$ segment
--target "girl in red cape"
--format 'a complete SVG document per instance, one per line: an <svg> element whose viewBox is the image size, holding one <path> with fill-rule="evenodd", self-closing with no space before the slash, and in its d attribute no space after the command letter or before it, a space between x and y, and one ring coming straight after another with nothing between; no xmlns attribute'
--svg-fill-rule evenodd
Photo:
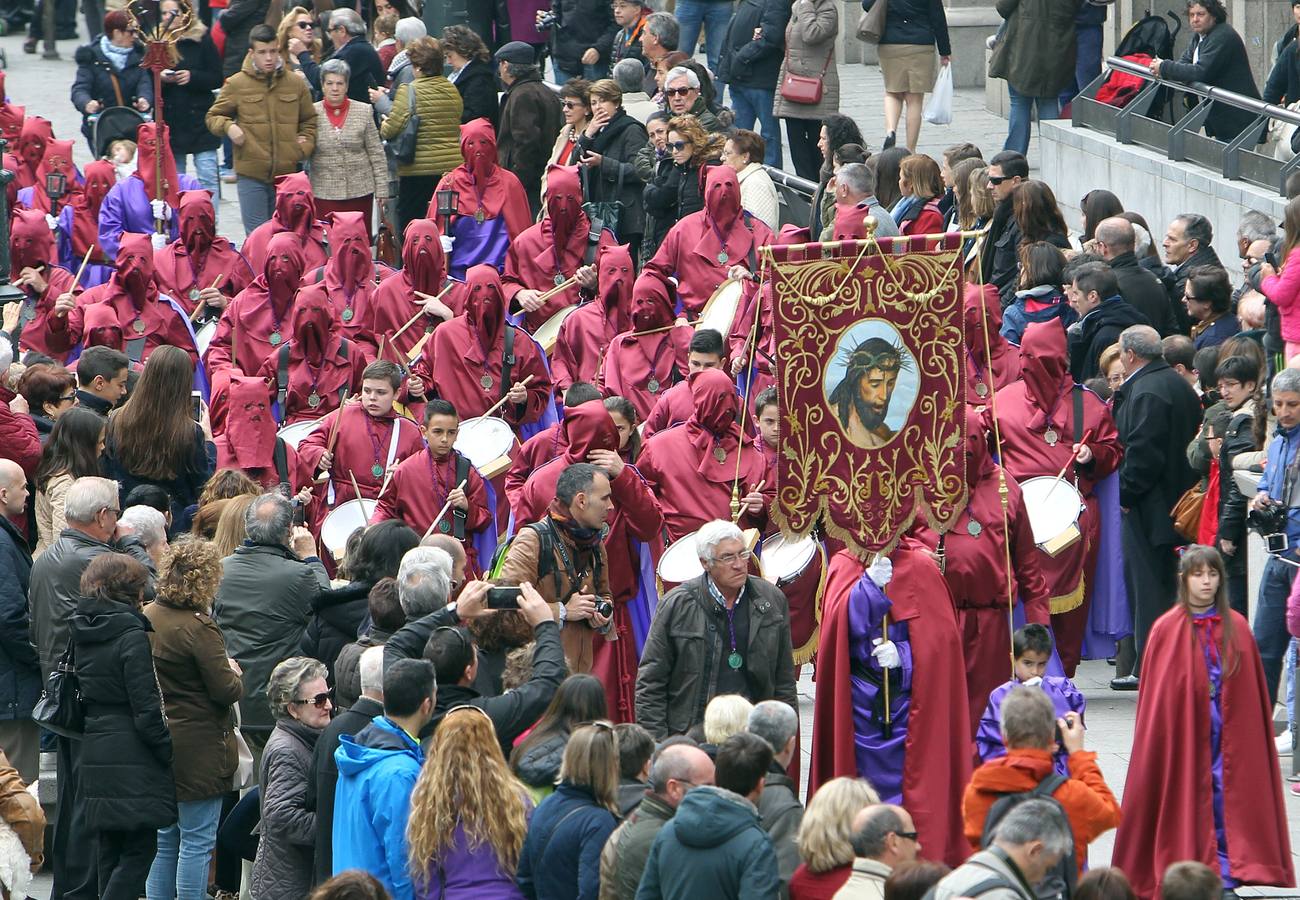
<svg viewBox="0 0 1300 900"><path fill-rule="evenodd" d="M864 563L845 549L831 559L826 583L818 658L809 795L829 780L841 776L866 778L878 789L883 802L902 804L913 817L926 857L957 867L970 852L962 833L961 800L971 773L972 756L966 709L961 640L948 587L928 547L907 535L890 555L892 574L886 586L891 638L898 647L904 672L903 691L890 699L896 714L892 736L886 737L870 721L874 711L854 700L871 682L854 673L872 670L878 683L880 669L866 647L872 635L859 620L867 610L851 610L869 582L868 594L884 598ZM873 633L879 636L880 610L876 610Z"/></svg>
<svg viewBox="0 0 1300 900"><path fill-rule="evenodd" d="M1293 887L1295 879L1263 666L1247 620L1228 606L1225 569L1218 550L1194 544L1180 558L1177 604L1154 623L1146 643L1133 744L1112 864L1126 872L1136 894L1144 900L1159 896L1162 874L1173 861L1196 860L1220 873L1225 889L1250 884Z"/></svg>

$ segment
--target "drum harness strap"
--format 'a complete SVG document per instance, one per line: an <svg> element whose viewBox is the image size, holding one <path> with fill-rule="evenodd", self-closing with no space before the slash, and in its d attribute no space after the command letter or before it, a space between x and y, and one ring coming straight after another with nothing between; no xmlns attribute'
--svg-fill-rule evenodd
<svg viewBox="0 0 1300 900"><path fill-rule="evenodd" d="M273 452L273 462L278 478L281 483L292 483L289 473L287 461L287 451L284 439L276 436Z"/></svg>
<svg viewBox="0 0 1300 900"><path fill-rule="evenodd" d="M503 399L510 391L512 384L512 370L516 360L514 353L515 333L515 328L507 323L505 328L501 378L499 399Z"/></svg>
<svg viewBox="0 0 1300 900"><path fill-rule="evenodd" d="M523 526L534 531L539 539L538 569L537 576L539 581L549 575L553 577L555 590L558 603L565 604L580 587L588 572L578 570L562 540L556 533L553 523L549 517L541 521L527 524ZM568 594L560 595L560 573L555 564L556 548L561 554L566 577L569 583ZM598 583L601 570L601 555L598 550L592 553L593 572L592 586Z"/></svg>
<svg viewBox="0 0 1300 900"><path fill-rule="evenodd" d="M1072 388L1074 444L1082 443L1084 431L1083 390L1081 385L1076 384ZM1077 484L1077 462L1074 467Z"/></svg>
<svg viewBox="0 0 1300 900"><path fill-rule="evenodd" d="M455 538L463 541L465 536L465 527L467 520L467 511L454 507L451 511L452 517L452 531ZM470 466L470 461L466 456L453 449L456 459L456 484L467 483Z"/></svg>
<svg viewBox="0 0 1300 900"><path fill-rule="evenodd" d="M287 399L289 380L289 363L291 342L286 342L280 346L277 359L277 402L281 417L281 425L287 418ZM348 363L350 358L348 340L342 337L338 353L338 359L345 367ZM347 388L346 382L339 390L339 403L342 404Z"/></svg>

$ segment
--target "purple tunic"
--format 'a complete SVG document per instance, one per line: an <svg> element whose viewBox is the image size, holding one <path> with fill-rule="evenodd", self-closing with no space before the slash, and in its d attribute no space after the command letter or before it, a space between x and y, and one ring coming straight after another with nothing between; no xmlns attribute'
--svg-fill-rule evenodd
<svg viewBox="0 0 1300 900"><path fill-rule="evenodd" d="M1210 688L1210 733L1211 743L1213 810L1219 867L1222 880L1225 888L1234 888L1239 884L1230 873L1226 833L1224 795L1224 763L1222 751L1222 662L1219 647L1212 641L1211 619L1219 615L1212 609L1193 616L1194 632L1205 660Z"/></svg>
<svg viewBox="0 0 1300 900"><path fill-rule="evenodd" d="M455 240L449 268L450 277L464 282L468 268L481 264L491 265L499 271L503 269L510 241L504 217L500 216L485 219L480 225L473 216L456 216L451 228Z"/></svg>
<svg viewBox="0 0 1300 900"><path fill-rule="evenodd" d="M1097 499L1100 528L1098 559L1090 590L1092 596L1082 648L1082 657L1086 659L1105 658L1114 655L1116 641L1132 633L1133 620L1124 580L1123 551L1121 545L1122 522L1119 501L1118 472L1114 472L1097 484L1094 492Z"/></svg>
<svg viewBox="0 0 1300 900"><path fill-rule="evenodd" d="M502 869L491 845L486 842L472 846L462 826L457 824L450 847L443 857L441 866L431 865L427 882L415 882L415 896L420 900L436 900L443 897L473 897L477 900L522 900L523 896L515 881L513 874Z"/></svg>
<svg viewBox="0 0 1300 900"><path fill-rule="evenodd" d="M1021 683L1013 679L996 688L990 695L988 704L980 720L976 736L977 750L981 763L1006 755L1006 750L1000 730L1000 708L1010 690ZM1040 686L1052 701L1058 719L1071 711L1083 716L1086 704L1086 698L1071 681L1063 676L1046 676ZM1053 754L1054 771L1069 777L1068 754L1063 749L1058 748Z"/></svg>
<svg viewBox="0 0 1300 900"><path fill-rule="evenodd" d="M857 769L877 790L883 803L901 804L908 720L910 710L913 664L907 624L890 622L889 639L895 642L901 658L901 667L891 671L890 690L891 729L887 737L885 732L882 670L871 653L874 638L880 637L883 617L892 607L891 601L865 573L851 591L848 599L849 649L852 670L851 683Z"/></svg>
<svg viewBox="0 0 1300 900"><path fill-rule="evenodd" d="M155 224L145 184L140 178L133 176L125 179L114 186L106 196L100 210L98 243L106 258L115 259L119 248L119 236L124 232L147 234L154 232ZM178 178L180 191L203 189L201 184L192 176L182 173ZM169 224L169 242L177 240L179 236L177 217L173 209Z"/></svg>

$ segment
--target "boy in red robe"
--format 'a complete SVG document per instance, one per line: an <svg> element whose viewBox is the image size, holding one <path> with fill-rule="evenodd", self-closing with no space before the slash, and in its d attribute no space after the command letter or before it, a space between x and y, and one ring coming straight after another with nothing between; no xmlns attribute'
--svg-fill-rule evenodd
<svg viewBox="0 0 1300 900"><path fill-rule="evenodd" d="M610 479L611 500L604 543L607 557L609 585L614 607L612 625L604 640L595 640L592 672L605 684L611 719L616 722L635 722L634 699L639 650L633 630L633 616L628 605L639 595L640 545L657 540L664 521L650 489L634 467L625 464L618 453L619 437L612 418L600 400L592 400L567 410L562 426L566 443L562 455L531 473L513 508L517 524L542 520L556 497L556 486L562 472L571 464L587 461L601 468Z"/></svg>
<svg viewBox="0 0 1300 900"><path fill-rule="evenodd" d="M580 303L591 296L597 285L596 263L598 248L616 244L612 233L604 229L597 235L591 235L592 224L582 208L583 194L576 167L553 166L549 166L547 178L546 216L510 242L506 256L503 283L506 298L513 307L523 312L525 327L531 334L560 310ZM543 302L539 297L576 275L579 282Z"/></svg>
<svg viewBox="0 0 1300 900"><path fill-rule="evenodd" d="M363 349L342 334L333 309L321 292L302 291L295 303L292 338L282 343L264 361L256 375L269 386L269 398L274 401L281 425L320 419L339 407L346 394L356 395L361 388L367 361Z"/></svg>
<svg viewBox="0 0 1300 900"><path fill-rule="evenodd" d="M239 375L229 381L227 407L229 411L223 432L214 437L217 453L217 467L240 469L265 489L269 489L286 482L296 491L303 477L299 474L297 453L294 447L277 436L277 427L272 413L265 379Z"/></svg>
<svg viewBox="0 0 1300 900"><path fill-rule="evenodd" d="M1053 633L1066 677L1073 677L1078 663L1093 590L1101 523L1095 489L1098 482L1115 472L1124 453L1108 406L1092 392L1074 384L1070 373L1065 331L1056 321L1029 324L1020 345L1021 379L997 390L997 408L1002 466L1019 483L1035 477L1055 478L1065 467L1067 482L1076 485L1086 504L1078 523L1082 538L1053 556L1037 548L1035 554L1048 587ZM984 427L992 432L992 410L987 408L983 416Z"/></svg>
<svg viewBox="0 0 1300 900"><path fill-rule="evenodd" d="M328 236L331 253L329 261L321 267L308 270L303 279L304 284L299 298L309 293L318 293L328 297L345 337L366 347L370 358L378 357L380 332L374 326L374 300L379 281L392 273L392 269L376 267L372 257L366 225L362 214L358 212L333 212L328 215Z"/></svg>
<svg viewBox="0 0 1300 900"><path fill-rule="evenodd" d="M323 223L317 221L314 195L312 191L309 176L304 173L294 173L276 178L275 210L271 218L249 234L240 249L255 273L263 271L269 243L275 235L286 232L294 234L306 268L312 270L326 263L330 253Z"/></svg>
<svg viewBox="0 0 1300 900"><path fill-rule="evenodd" d="M552 376L558 391L564 392L575 382L596 382L607 347L618 334L631 330L632 285L636 276L628 246L606 246L600 248L597 259L597 276L598 294L596 302L584 304L567 318L561 326L551 358Z"/></svg>
<svg viewBox="0 0 1300 900"><path fill-rule="evenodd" d="M64 363L69 348L51 346L47 332L56 302L67 293L73 301L81 294L80 288L72 289L73 274L55 264L56 254L54 239L44 214L35 210L13 210L10 228L11 272L15 273L13 284L24 293L18 325L13 335L21 352L35 350Z"/></svg>
<svg viewBox="0 0 1300 900"><path fill-rule="evenodd" d="M818 654L818 689L815 700L809 795L834 777L866 777L879 792L883 802L903 805L913 817L926 857L957 866L970 852L962 832L961 799L971 771L971 741L963 703L962 646L949 590L927 546L907 535L889 556L890 566L868 566L847 551L838 552L829 562ZM884 724L881 687L885 670L890 671L892 724ZM885 611L890 617L888 646L880 631Z"/></svg>
<svg viewBox="0 0 1300 900"><path fill-rule="evenodd" d="M602 388L607 396L622 396L632 402L641 420L648 416L659 395L684 379L687 373L689 348L694 332L689 326L674 326L674 291L657 273L644 271L636 280L633 290L632 329L615 337L606 351L602 371Z"/></svg>
<svg viewBox="0 0 1300 900"><path fill-rule="evenodd" d="M459 428L460 418L454 406L443 400L431 400L424 409L424 435L427 447L402 461L397 467L388 489L381 498L370 523L399 518L420 534L428 533L444 503L451 505L438 521L435 533L454 536L463 545L466 557L465 571L468 578L476 579L481 571L474 536L493 525L493 514L484 480L466 457L454 448Z"/></svg>
<svg viewBox="0 0 1300 900"><path fill-rule="evenodd" d="M730 519L733 484L737 485L741 508L739 527L763 529L767 521L767 508L775 496L776 485L768 478L767 465L761 454L743 441L740 402L731 379L721 370L709 369L692 374L689 379L695 409L686 423L657 434L645 444L636 465L660 503L669 537L675 541L699 529L704 523L717 519Z"/></svg>
<svg viewBox="0 0 1300 900"><path fill-rule="evenodd" d="M254 280L254 272L247 262L228 239L216 234L215 213L210 194L205 190L181 192L177 212L180 237L154 254L160 288L179 303L189 313L193 313L197 305L203 304L209 317L219 315L229 301Z"/></svg>
<svg viewBox="0 0 1300 900"><path fill-rule="evenodd" d="M678 280L678 293L683 310L689 320L695 319L719 284L728 277L732 266L745 266L751 273L756 271L758 248L775 243L775 237L767 225L742 210L739 184L735 170L726 165L710 167L707 171L704 192L704 208L681 219L671 228L658 250L644 268L660 274L664 279L674 275Z"/></svg>
<svg viewBox="0 0 1300 900"><path fill-rule="evenodd" d="M542 352L529 336L507 322L500 276L493 267L482 265L469 270L465 313L438 327L411 369L422 384L410 386L413 396L434 396L450 401L464 418L480 416L504 397L506 402L493 413L516 427L539 420L551 401L551 384ZM532 379L525 386L524 379L531 375Z"/></svg>
<svg viewBox="0 0 1300 900"><path fill-rule="evenodd" d="M402 254L403 266L399 273L386 278L379 284L373 299L371 327L375 336L386 336L384 357L406 360L414 347L440 324L463 312L464 285L449 280L446 273L446 257L441 245L441 235L434 220L416 219L409 222L404 233ZM402 330L423 306L425 318ZM420 299L417 292L436 298L446 286L451 288L440 299Z"/></svg>
<svg viewBox="0 0 1300 900"><path fill-rule="evenodd" d="M1295 880L1282 787L1273 736L1271 709L1262 663L1247 620L1228 606L1224 565L1217 550L1194 544L1180 557L1177 605L1156 620L1146 640L1134 736L1112 864L1123 869L1141 900L1159 897L1161 876L1173 861L1196 860L1219 872L1225 889L1250 884L1294 887Z"/></svg>
<svg viewBox="0 0 1300 900"><path fill-rule="evenodd" d="M643 438L647 439L656 433L669 427L686 421L692 413L694 406L689 383L684 379L659 395L648 416L644 417ZM725 369L726 356L722 336L714 329L702 328L696 330L690 341L687 357L688 374L710 368Z"/></svg>

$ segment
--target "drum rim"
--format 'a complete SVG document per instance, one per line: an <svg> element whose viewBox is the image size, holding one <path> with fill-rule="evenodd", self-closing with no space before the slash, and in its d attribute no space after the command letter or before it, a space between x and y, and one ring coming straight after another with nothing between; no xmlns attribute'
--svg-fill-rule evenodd
<svg viewBox="0 0 1300 900"><path fill-rule="evenodd" d="M336 548L328 544L325 537L326 527L332 517L345 508L350 508L353 503L358 504L363 513L364 527L368 522L378 505L378 500L367 498L358 498L354 497L337 505L327 513L321 522L320 531L321 540L331 552ZM343 543L346 544L347 537L351 534L351 531L343 537ZM365 504L372 504L367 513Z"/></svg>
<svg viewBox="0 0 1300 900"><path fill-rule="evenodd" d="M807 535L790 542L783 534L777 533L764 538L760 544L760 557L765 577L774 573L768 572L770 558L766 548L768 543L779 540L782 546L793 547L806 545L809 549L807 555L801 558L801 565L795 572L802 572L817 554L817 549L821 542L814 534Z"/></svg>
<svg viewBox="0 0 1300 900"><path fill-rule="evenodd" d="M703 573L704 568L693 548L695 532L691 532L669 544L665 549L656 567L656 573L662 580L677 583L683 583ZM692 551L689 558L694 560L699 569L685 579L679 579L671 573L665 573L663 569L664 563L679 556L684 554L687 547ZM681 543L685 548L681 551L673 551Z"/></svg>

